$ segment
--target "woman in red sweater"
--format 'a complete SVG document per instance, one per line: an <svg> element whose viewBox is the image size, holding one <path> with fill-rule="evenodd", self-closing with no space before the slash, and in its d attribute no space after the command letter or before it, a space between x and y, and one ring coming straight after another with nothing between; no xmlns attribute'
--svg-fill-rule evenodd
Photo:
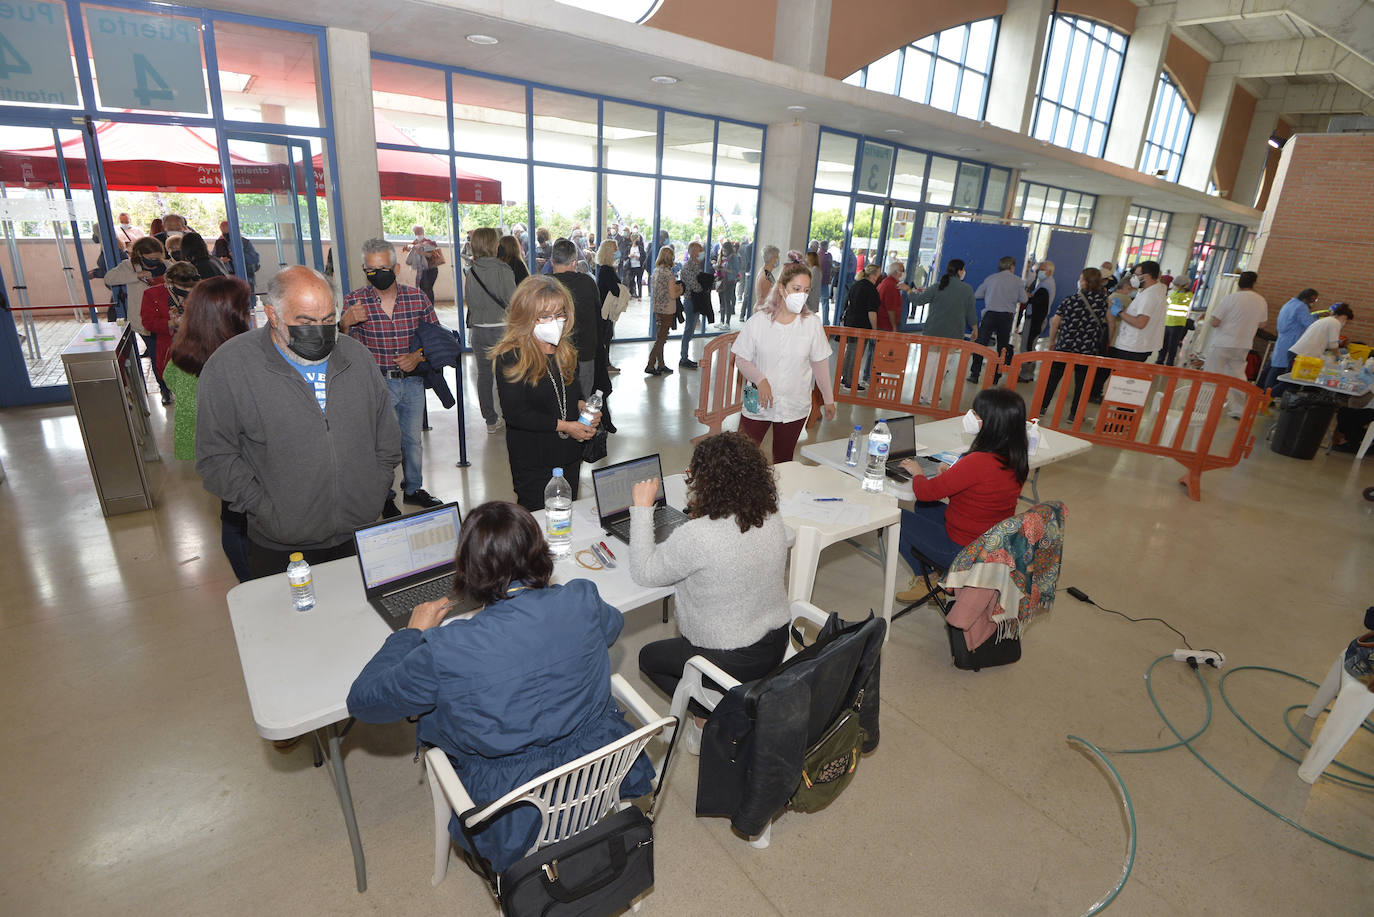
<svg viewBox="0 0 1374 917"><path fill-rule="evenodd" d="M983 390L975 398L971 409L981 422L981 428L967 452L954 465L928 480L915 460L901 463L911 475L916 504L914 511L903 511L900 540L901 554L917 575L921 572L911 551L913 547L931 560L947 568L962 549L997 524L1015 514L1020 492L1029 472L1025 401L1013 389L997 387Z"/></svg>

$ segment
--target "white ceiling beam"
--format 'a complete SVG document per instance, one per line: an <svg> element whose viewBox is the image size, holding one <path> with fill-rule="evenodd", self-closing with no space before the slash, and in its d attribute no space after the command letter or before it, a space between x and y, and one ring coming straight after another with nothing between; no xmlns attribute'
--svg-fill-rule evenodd
<svg viewBox="0 0 1374 917"><path fill-rule="evenodd" d="M1274 104L1279 112L1286 115L1349 113L1374 114L1374 100L1353 87L1342 82L1322 85L1289 85L1278 87L1267 96L1266 100Z"/></svg>
<svg viewBox="0 0 1374 917"><path fill-rule="evenodd" d="M1292 0L1192 0L1185 4L1180 4L1174 20L1175 25L1186 26L1280 15L1291 11Z"/></svg>
<svg viewBox="0 0 1374 917"><path fill-rule="evenodd" d="M1374 100L1374 65L1328 38L1296 38L1228 46L1221 65L1234 67L1237 78L1307 76L1331 74Z"/></svg>
<svg viewBox="0 0 1374 917"><path fill-rule="evenodd" d="M1226 46L1202 26L1179 26L1175 21L1171 33L1211 62L1218 61L1223 55Z"/></svg>

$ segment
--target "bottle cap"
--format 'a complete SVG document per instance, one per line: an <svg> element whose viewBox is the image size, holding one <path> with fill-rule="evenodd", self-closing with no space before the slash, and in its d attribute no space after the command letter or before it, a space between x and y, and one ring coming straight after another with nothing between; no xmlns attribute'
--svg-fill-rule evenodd
<svg viewBox="0 0 1374 917"><path fill-rule="evenodd" d="M854 425L854 430L857 432L861 432L862 428L862 426L858 424Z"/></svg>
<svg viewBox="0 0 1374 917"><path fill-rule="evenodd" d="M303 552L292 552L289 556L289 561L294 562L303 561Z"/></svg>
<svg viewBox="0 0 1374 917"><path fill-rule="evenodd" d="M553 477L562 477L564 473L562 467L555 467L553 470Z"/></svg>

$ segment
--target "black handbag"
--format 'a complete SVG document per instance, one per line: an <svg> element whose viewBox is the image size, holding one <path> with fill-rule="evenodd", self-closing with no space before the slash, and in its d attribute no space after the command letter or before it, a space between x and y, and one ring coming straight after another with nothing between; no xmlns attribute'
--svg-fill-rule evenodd
<svg viewBox="0 0 1374 917"><path fill-rule="evenodd" d="M499 897L502 911L508 917L558 917L611 915L627 908L635 898L652 887L654 880L652 820L632 805L603 819L600 823L565 840L538 850L509 867L501 876Z"/></svg>
<svg viewBox="0 0 1374 917"><path fill-rule="evenodd" d="M608 453L608 441L609 431L604 427L600 427L593 436L582 443L582 461L587 462L597 462L606 457Z"/></svg>

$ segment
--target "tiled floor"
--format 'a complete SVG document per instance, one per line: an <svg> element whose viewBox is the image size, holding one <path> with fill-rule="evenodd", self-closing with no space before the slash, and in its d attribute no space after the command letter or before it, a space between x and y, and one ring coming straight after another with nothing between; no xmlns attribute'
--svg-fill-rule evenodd
<svg viewBox="0 0 1374 917"><path fill-rule="evenodd" d="M0 411L0 454L10 478L0 489L0 706L7 727L0 759L0 912L9 915L495 913L480 883L455 863L442 886L430 888L429 801L409 725L355 727L346 758L368 860L370 889L359 895L332 785L304 747L284 756L255 736L223 597L233 580L218 545L217 506L185 462L153 465L157 510L102 519L70 407ZM1127 834L1110 776L1065 738L1075 733L1110 749L1170 743L1141 680L1151 661L1179 644L1160 624L1132 624L1061 595L1054 609L1028 632L1022 663L975 674L954 670L935 614L921 609L895 624L884 667L882 743L831 810L779 819L770 850L750 849L720 819L695 819L692 758L673 769L658 831L658 881L644 914L1082 914L1120 878ZM1040 493L1070 506L1063 577L1104 605L1137 617L1162 615L1199 646L1220 647L1232 665L1271 665L1318 680L1355 631L1374 590L1374 508L1359 492L1374 483L1374 464L1336 453L1307 463L1272 454L1261 443L1239 468L1205 474L1202 503L1187 500L1172 462L1101 448L1044 472ZM1154 755L1113 755L1133 801L1140 839L1133 874L1107 913L1123 915L1366 915L1374 888L1372 864L1308 838L1230 791L1183 748ZM1251 736L1216 697L1217 672L1207 672L1214 718L1196 748L1232 780L1287 815L1348 845L1374 852L1374 796L1324 781L1309 789L1288 763ZM662 450L667 468L682 468L695 434L696 376L642 377L645 345L617 346L616 456ZM432 404L425 487L465 505L510 494L503 437L487 437L474 410L467 425L472 468L456 469L456 416ZM1311 688L1269 673L1247 671L1226 682L1235 707L1280 746L1295 747L1281 722L1284 708L1309 700ZM840 545L823 555L814 601L853 616L879 603L881 575L871 561ZM654 608L631 610L612 662L664 710L668 702L637 676L638 647L669 632ZM1155 691L1182 730L1201 723L1205 706L1192 674L1172 661L1156 668ZM1363 732L1346 748L1345 761L1374 772L1374 736ZM834 438L872 413L845 409L821 433ZM168 412L154 405L155 427L169 456Z"/></svg>

